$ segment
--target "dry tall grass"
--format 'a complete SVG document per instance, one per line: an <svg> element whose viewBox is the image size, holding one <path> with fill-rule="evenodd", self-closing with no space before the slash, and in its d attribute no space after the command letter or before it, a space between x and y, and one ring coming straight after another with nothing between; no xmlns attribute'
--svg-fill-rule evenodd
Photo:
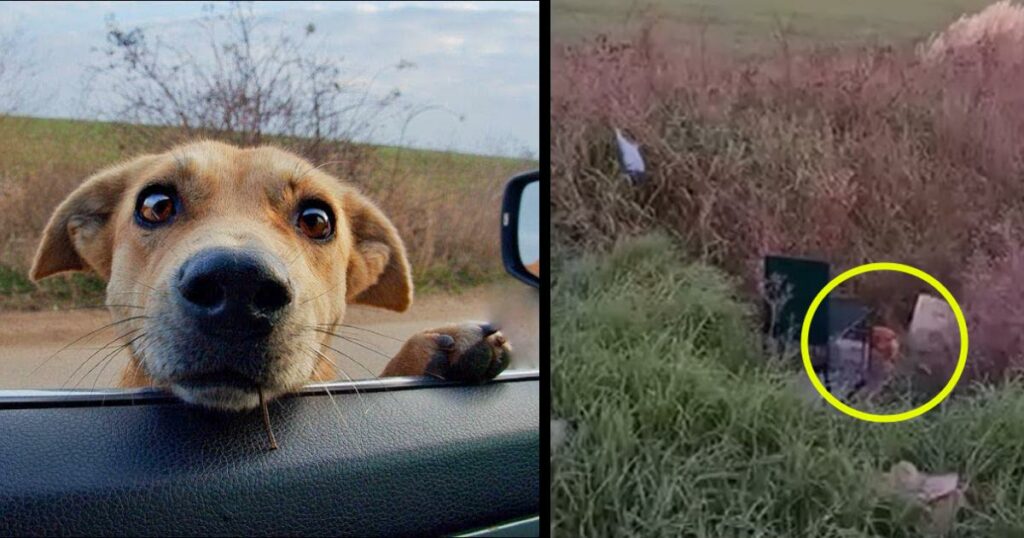
<svg viewBox="0 0 1024 538"><path fill-rule="evenodd" d="M1002 63L1016 63L1022 60L1019 53L1024 42L1024 7L1007 0L1002 0L991 5L977 14L966 14L943 31L934 35L928 42L922 45L919 52L924 61L937 62L947 61L948 56L957 56L965 53L969 56L974 48L983 45L991 47L993 53L1000 54Z"/></svg>
<svg viewBox="0 0 1024 538"><path fill-rule="evenodd" d="M701 29L649 24L629 40L616 41L603 37L554 52L552 74L552 226L560 240L578 247L601 248L656 227L676 236L693 253L742 276L753 294L765 253L819 256L835 262L838 270L865 262L896 261L912 264L934 275L956 294L971 293L967 277L985 277L965 266L966 260L1005 256L1000 225L1020 230L1024 222L1024 70L1014 36L1024 35L1024 16L1018 7L1000 3L976 18L960 21L919 49L881 45L797 50L782 36L773 44L776 54L756 62L719 52L703 43ZM628 129L643 146L651 174L650 184L635 190L617 177L611 134L612 125ZM924 289L886 278L858 280L854 289L881 307L894 322L905 321L916 294ZM971 297L972 335L986 322L981 313L1006 296Z"/></svg>

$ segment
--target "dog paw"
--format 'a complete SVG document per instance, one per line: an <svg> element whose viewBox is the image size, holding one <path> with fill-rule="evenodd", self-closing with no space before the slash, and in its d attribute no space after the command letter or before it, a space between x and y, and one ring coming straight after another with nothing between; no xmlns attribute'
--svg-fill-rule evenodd
<svg viewBox="0 0 1024 538"><path fill-rule="evenodd" d="M424 373L441 379L469 383L481 383L494 378L506 368L510 361L511 348L505 336L495 327L488 323L464 323L458 325L426 331L422 335L428 337L433 346Z"/></svg>

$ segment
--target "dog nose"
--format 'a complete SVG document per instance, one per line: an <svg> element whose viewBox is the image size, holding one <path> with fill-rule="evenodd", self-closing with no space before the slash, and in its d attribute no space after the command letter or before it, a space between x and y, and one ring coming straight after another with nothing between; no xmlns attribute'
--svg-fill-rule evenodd
<svg viewBox="0 0 1024 538"><path fill-rule="evenodd" d="M192 256L181 267L176 288L185 311L194 319L200 322L200 327L207 330L227 329L232 332L255 333L268 333L284 310L292 302L292 294L284 279L256 254L249 251L216 248L204 250Z"/></svg>

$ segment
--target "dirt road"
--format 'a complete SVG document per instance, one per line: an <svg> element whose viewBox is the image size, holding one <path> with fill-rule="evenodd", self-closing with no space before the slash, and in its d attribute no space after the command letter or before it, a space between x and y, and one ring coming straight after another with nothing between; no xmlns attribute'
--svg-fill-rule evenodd
<svg viewBox="0 0 1024 538"><path fill-rule="evenodd" d="M509 338L516 352L510 368L537 368L537 339L538 315L536 292L515 283L477 289L461 295L431 295L417 299L409 311L400 314L373 308L351 306L344 323L361 328L341 328L339 332L355 341L334 338L330 345L348 355L350 359L331 353L332 357L344 373L339 378L365 379L374 377L382 371L387 362L400 348L404 339L418 331L465 320L486 320L498 323ZM123 351L105 360L113 347L100 351L102 347L115 341L120 333L114 328L102 330L60 351L63 347L110 322L110 317L104 309L33 312L0 312L0 389L33 388L74 388L113 387L127 360L127 353Z"/></svg>

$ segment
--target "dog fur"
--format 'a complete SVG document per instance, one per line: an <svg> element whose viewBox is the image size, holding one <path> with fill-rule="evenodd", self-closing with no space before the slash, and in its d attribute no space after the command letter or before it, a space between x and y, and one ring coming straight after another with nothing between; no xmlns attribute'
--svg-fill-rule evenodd
<svg viewBox="0 0 1024 538"><path fill-rule="evenodd" d="M871 329L868 365L863 377L855 386L849 397L857 396L870 398L880 393L893 376L896 370L896 365L900 355L900 345L897 333L888 327L882 326L873 326Z"/></svg>
<svg viewBox="0 0 1024 538"><path fill-rule="evenodd" d="M189 258L205 248L222 247L257 253L286 282L294 298L285 317L256 351L267 356L258 376L258 385L269 398L289 392L310 381L334 380L337 373L322 351L330 336L315 329L335 326L343 321L347 304L371 305L402 313L413 302L413 285L405 247L395 228L379 208L357 190L293 154L273 147L241 148L218 142L204 141L178 146L164 153L144 155L96 173L68 196L53 214L45 230L31 270L33 280L68 271L93 271L107 281L107 305L132 356L119 382L123 387L164 386L186 401L215 408L241 410L257 406L257 392L229 387L184 388L178 381L206 358L250 351L225 349L222 340L197 338L183 328L187 323L170 299L174 278ZM476 383L496 376L508 363L509 345L501 334L485 324L463 323L414 335L388 364L382 376L427 375ZM135 214L137 195L153 184L172 184L182 204L171 224L150 230L138 224ZM310 198L329 204L336 218L334 235L328 243L316 243L298 232L294 215L298 204Z"/></svg>

